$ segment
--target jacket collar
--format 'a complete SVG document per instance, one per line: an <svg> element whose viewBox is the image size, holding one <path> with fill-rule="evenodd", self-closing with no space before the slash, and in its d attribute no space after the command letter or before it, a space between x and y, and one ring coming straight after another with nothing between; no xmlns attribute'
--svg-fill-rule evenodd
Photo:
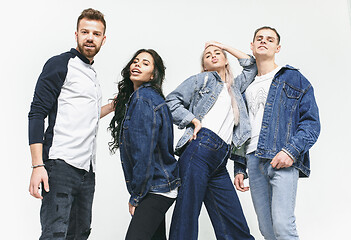
<svg viewBox="0 0 351 240"><path fill-rule="evenodd" d="M219 81L219 82L223 82L220 76L217 71L212 71L208 73L212 73L214 75L215 79Z"/></svg>
<svg viewBox="0 0 351 240"><path fill-rule="evenodd" d="M149 82L146 82L141 85L144 87L152 86L153 85Z"/></svg>
<svg viewBox="0 0 351 240"><path fill-rule="evenodd" d="M278 77L280 75L286 70L296 70L298 71L299 69L293 67L287 64L281 68L275 75L274 78Z"/></svg>
<svg viewBox="0 0 351 240"><path fill-rule="evenodd" d="M142 84L138 89L147 87L151 87L152 86L150 82L146 82Z"/></svg>
<svg viewBox="0 0 351 240"><path fill-rule="evenodd" d="M286 68L284 69L296 70L300 70L298 69L293 67L287 64L288 65L283 66L282 69L283 69Z"/></svg>

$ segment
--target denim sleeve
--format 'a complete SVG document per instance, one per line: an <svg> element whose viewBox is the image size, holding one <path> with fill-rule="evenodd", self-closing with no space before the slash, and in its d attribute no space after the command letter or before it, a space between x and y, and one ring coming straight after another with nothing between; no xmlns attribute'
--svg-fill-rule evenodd
<svg viewBox="0 0 351 240"><path fill-rule="evenodd" d="M251 55L249 59L238 59L239 63L243 68L242 72L235 78L234 82L235 86L239 89L242 94L254 79L257 74L257 68L255 58L252 56Z"/></svg>
<svg viewBox="0 0 351 240"><path fill-rule="evenodd" d="M133 145L131 153L129 152L131 160L134 163L132 175L131 186L132 190L129 202L134 206L138 206L139 203L145 196L149 192L154 173L155 164L154 153L156 146L159 132L158 131L156 119L157 115L152 106L148 101L138 98L133 103L133 113L131 114L129 130L129 136Z"/></svg>
<svg viewBox="0 0 351 240"><path fill-rule="evenodd" d="M178 125L178 128L181 129L185 128L195 117L193 113L189 111L189 107L194 96L197 82L197 76L192 76L179 85L179 86L166 97L166 102L171 112L174 124Z"/></svg>
<svg viewBox="0 0 351 240"><path fill-rule="evenodd" d="M295 133L289 140L287 144L283 147L283 151L288 152L288 155L292 156L294 161L298 159L300 155L305 153L313 146L317 139L320 133L320 128L319 111L315 100L314 93L312 86L310 86L306 92L302 95L299 105L299 121Z"/></svg>
<svg viewBox="0 0 351 240"><path fill-rule="evenodd" d="M231 159L234 160L234 176L235 176L240 173L244 175L244 179L248 178L247 169L246 158L238 155L233 155L232 154Z"/></svg>
<svg viewBox="0 0 351 240"><path fill-rule="evenodd" d="M47 61L43 68L42 72L39 77L36 85L34 94L30 109L28 116L29 124L28 128L29 140L29 144L39 143L43 143L44 129L44 120L48 115L53 106L56 102L59 95L61 91L61 88L65 80L67 72L67 64L62 62L60 58L54 57Z"/></svg>

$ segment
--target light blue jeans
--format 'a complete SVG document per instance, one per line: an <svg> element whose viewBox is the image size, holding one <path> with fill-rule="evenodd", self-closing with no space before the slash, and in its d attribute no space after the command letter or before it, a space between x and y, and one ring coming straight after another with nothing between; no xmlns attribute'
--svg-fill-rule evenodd
<svg viewBox="0 0 351 240"><path fill-rule="evenodd" d="M249 182L253 204L258 218L260 232L266 240L298 240L299 238L296 228L294 211L296 198L297 184L299 176L299 173L297 169L293 167L279 169L274 169L270 164L271 160L256 157L253 153L247 155L247 162L249 177Z"/></svg>

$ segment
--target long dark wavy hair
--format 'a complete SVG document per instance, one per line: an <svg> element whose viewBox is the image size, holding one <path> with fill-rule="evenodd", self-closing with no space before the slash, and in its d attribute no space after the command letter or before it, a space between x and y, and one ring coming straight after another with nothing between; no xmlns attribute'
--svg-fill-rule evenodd
<svg viewBox="0 0 351 240"><path fill-rule="evenodd" d="M164 98L165 98L162 92L162 86L165 76L165 67L162 59L156 51L152 49L141 49L136 52L132 58L128 63L123 69L121 73L123 79L118 83L118 93L116 97L113 101L115 110L114 112L114 116L111 121L108 128L111 132L112 140L109 144L110 151L113 153L120 147L119 137L121 130L121 125L125 115L126 111L126 103L128 102L129 98L134 91L133 83L130 79L130 67L134 60L139 54L144 52L149 53L152 57L154 61L153 79L150 80L151 87Z"/></svg>

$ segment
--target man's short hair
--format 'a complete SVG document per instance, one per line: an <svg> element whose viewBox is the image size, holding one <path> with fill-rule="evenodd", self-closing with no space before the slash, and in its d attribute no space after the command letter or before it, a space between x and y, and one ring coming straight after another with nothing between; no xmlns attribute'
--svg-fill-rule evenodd
<svg viewBox="0 0 351 240"><path fill-rule="evenodd" d="M104 17L104 16L100 11L90 8L83 10L81 14L78 18L77 23L77 32L78 30L78 26L80 21L84 18L91 20L95 20L100 21L103 23L104 27L104 33L105 35L106 27L106 23Z"/></svg>
<svg viewBox="0 0 351 240"><path fill-rule="evenodd" d="M260 30L267 29L274 31L276 33L277 37L278 45L280 42L280 36L276 29L268 26L265 26L261 27L257 29L256 30L254 34L253 41L254 41L257 34Z"/></svg>

